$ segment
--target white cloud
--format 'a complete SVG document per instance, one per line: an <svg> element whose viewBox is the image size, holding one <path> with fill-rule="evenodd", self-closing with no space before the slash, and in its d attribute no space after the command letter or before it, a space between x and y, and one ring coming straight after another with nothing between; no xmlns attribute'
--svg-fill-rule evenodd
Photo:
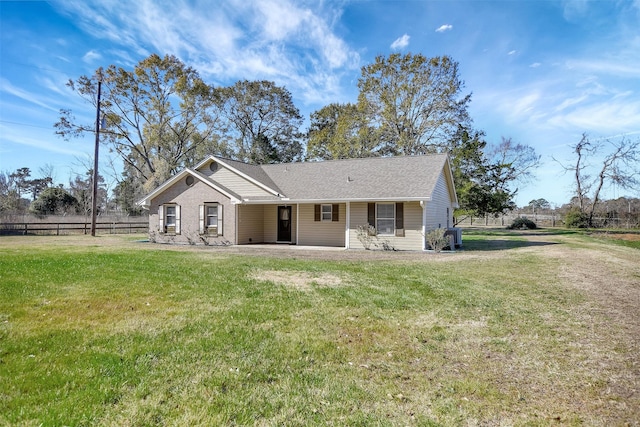
<svg viewBox="0 0 640 427"><path fill-rule="evenodd" d="M533 63L528 67L533 68L539 68L542 64L538 62L535 62Z"/></svg>
<svg viewBox="0 0 640 427"><path fill-rule="evenodd" d="M102 59L102 55L96 51L94 50L89 50L82 58L82 60L87 63L94 63Z"/></svg>
<svg viewBox="0 0 640 427"><path fill-rule="evenodd" d="M30 93L24 90L13 85L7 80L3 78L0 78L0 93L4 92L13 96L51 111L58 112L59 109L53 107L46 102L40 99L40 97L36 94Z"/></svg>
<svg viewBox="0 0 640 427"><path fill-rule="evenodd" d="M535 108L539 99L541 98L541 94L536 91L517 98L510 101L512 102L507 102L506 106L512 117L517 116L527 116L531 115Z"/></svg>
<svg viewBox="0 0 640 427"><path fill-rule="evenodd" d="M640 102L616 102L613 100L601 100L603 101L586 104L576 104L576 108L561 115L554 115L549 121L550 124L561 128L570 128L583 129L583 131L596 132L604 134L637 132L640 128L638 120L640 116Z"/></svg>
<svg viewBox="0 0 640 427"><path fill-rule="evenodd" d="M33 147L53 153L58 153L68 155L78 156L87 154L78 149L80 144L69 143L61 144L57 138L52 138L50 130L34 132L38 136L27 136L24 131L15 125L7 126L0 124L0 131L3 135L3 139L10 143L24 146ZM33 135L33 132L28 133Z"/></svg>
<svg viewBox="0 0 640 427"><path fill-rule="evenodd" d="M508 52L508 55L511 56L516 54L517 52L516 50L512 50Z"/></svg>
<svg viewBox="0 0 640 427"><path fill-rule="evenodd" d="M453 26L449 24L445 24L443 25L442 25L435 30L437 32L443 32L447 31L452 30Z"/></svg>
<svg viewBox="0 0 640 427"><path fill-rule="evenodd" d="M410 36L406 34L404 34L404 35L395 40L390 46L391 49L395 50L402 49L408 46L409 44Z"/></svg>
<svg viewBox="0 0 640 427"><path fill-rule="evenodd" d="M570 60L566 62L566 67L571 70L577 70L581 72L587 72L607 74L616 76L637 77L640 63L637 59L635 65L633 62L625 61L614 61L607 59L594 59L590 60Z"/></svg>
<svg viewBox="0 0 640 427"><path fill-rule="evenodd" d="M203 76L214 83L225 85L242 78L253 79L268 79L285 86L298 97L315 99L318 93L330 98L340 95L336 81L344 73L360 67L360 56L331 28L342 10L332 8L332 3L299 3L295 1L280 1L248 2L241 0L229 0L212 7L202 7L190 0L141 0L134 2L113 2L105 0L87 1L69 0L55 4L78 21L84 30L97 38L112 41L112 51L126 49L139 55L135 63L152 52L174 54L186 63L195 67ZM126 62L128 58L121 54L117 55Z"/></svg>
<svg viewBox="0 0 640 427"><path fill-rule="evenodd" d="M303 22L312 20L310 18L311 13L307 10L301 10L293 5L274 1L261 1L256 3L256 7L259 12L259 20L258 24L262 26L263 36L270 40L282 40L294 33L300 30Z"/></svg>

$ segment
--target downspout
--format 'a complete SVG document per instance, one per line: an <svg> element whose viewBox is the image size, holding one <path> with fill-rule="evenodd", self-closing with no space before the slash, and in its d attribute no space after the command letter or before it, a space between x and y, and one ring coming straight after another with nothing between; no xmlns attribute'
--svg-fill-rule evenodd
<svg viewBox="0 0 640 427"><path fill-rule="evenodd" d="M234 207L235 224L234 228L235 240L235 245L239 245L239 231L238 233L239 227L239 207L240 205L231 203L233 204L230 205Z"/></svg>
<svg viewBox="0 0 640 427"><path fill-rule="evenodd" d="M427 205L425 201L420 201L420 206L421 206L423 210L422 215L422 250L424 251L427 249L426 244L426 235L427 229L426 231L427 217Z"/></svg>

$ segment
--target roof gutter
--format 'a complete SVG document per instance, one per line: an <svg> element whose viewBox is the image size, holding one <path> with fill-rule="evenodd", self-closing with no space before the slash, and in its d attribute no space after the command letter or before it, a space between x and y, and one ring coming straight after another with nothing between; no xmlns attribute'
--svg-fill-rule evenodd
<svg viewBox="0 0 640 427"><path fill-rule="evenodd" d="M332 203L361 202L405 202L410 201L425 202L429 202L433 199L430 197L387 197L385 198L360 198L330 199L296 199L282 198L279 200L263 200L257 199L253 200L249 198L243 199L235 204L305 204Z"/></svg>

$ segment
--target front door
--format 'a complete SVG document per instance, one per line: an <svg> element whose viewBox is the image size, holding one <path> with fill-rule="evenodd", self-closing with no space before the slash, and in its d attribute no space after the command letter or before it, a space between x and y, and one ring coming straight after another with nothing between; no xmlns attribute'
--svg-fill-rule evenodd
<svg viewBox="0 0 640 427"><path fill-rule="evenodd" d="M291 206L278 206L278 222L277 241L282 242L291 242L291 213L292 211Z"/></svg>

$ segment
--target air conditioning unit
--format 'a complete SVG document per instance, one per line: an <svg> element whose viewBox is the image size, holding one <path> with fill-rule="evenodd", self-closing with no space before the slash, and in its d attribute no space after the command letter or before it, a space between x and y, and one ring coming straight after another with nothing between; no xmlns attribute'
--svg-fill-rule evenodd
<svg viewBox="0 0 640 427"><path fill-rule="evenodd" d="M448 228L446 232L445 231L445 236L451 236L453 239L453 243L455 247L461 247L462 245L462 229L460 228Z"/></svg>

